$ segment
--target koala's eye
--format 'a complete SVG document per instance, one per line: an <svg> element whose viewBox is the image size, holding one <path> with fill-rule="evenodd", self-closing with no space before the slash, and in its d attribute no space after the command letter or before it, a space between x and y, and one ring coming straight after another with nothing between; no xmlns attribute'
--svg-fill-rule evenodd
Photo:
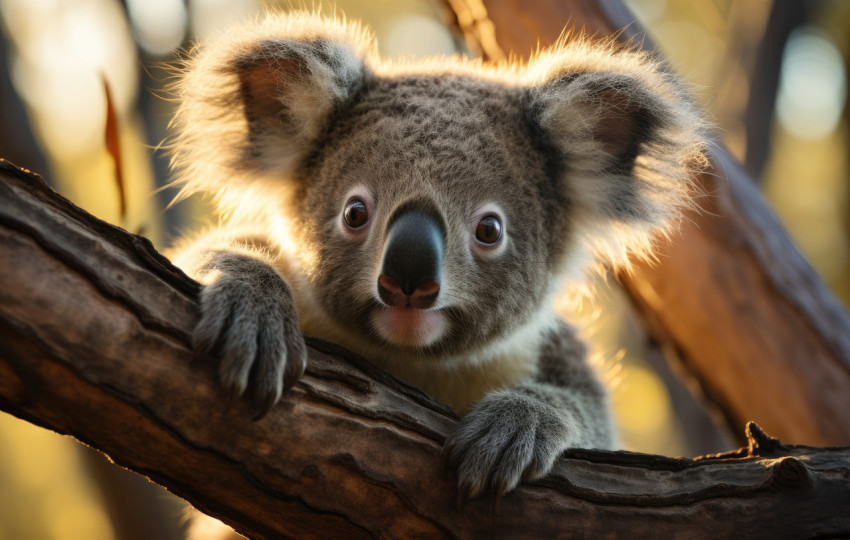
<svg viewBox="0 0 850 540"><path fill-rule="evenodd" d="M347 226L353 229L359 228L365 225L368 221L368 212L365 204L361 199L353 198L345 206L343 217Z"/></svg>
<svg viewBox="0 0 850 540"><path fill-rule="evenodd" d="M502 235L502 227L501 223L497 217L491 215L483 218L478 224L476 228L476 239L482 243L490 245L497 243L500 239Z"/></svg>

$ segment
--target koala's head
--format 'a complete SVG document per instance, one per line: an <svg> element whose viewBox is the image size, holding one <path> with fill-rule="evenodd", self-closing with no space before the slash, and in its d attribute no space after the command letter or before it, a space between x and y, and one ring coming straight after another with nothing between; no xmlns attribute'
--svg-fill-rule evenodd
<svg viewBox="0 0 850 540"><path fill-rule="evenodd" d="M691 199L690 169L702 158L701 121L676 81L645 54L586 43L562 44L535 57L528 65L491 67L456 58L395 65L376 59L372 38L354 26L306 15L272 18L256 28L236 30L194 56L182 81L175 159L188 192L213 191L229 211L245 207L246 197L265 208L255 219L285 219L295 237L305 285L314 299L340 328L392 350L414 352L419 356L442 356L470 350L512 334L549 308L547 304L564 276L597 261L622 267L630 256L647 256L653 235L666 232Z"/></svg>

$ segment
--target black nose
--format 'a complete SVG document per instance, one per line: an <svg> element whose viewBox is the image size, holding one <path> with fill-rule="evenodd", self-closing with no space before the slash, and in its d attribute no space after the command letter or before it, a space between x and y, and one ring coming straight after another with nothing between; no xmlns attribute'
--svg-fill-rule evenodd
<svg viewBox="0 0 850 540"><path fill-rule="evenodd" d="M392 220L388 231L382 270L378 282L379 295L384 302L393 307L412 307L424 310L434 304L439 292L443 251L445 242L444 227L439 217L429 212L417 209L400 210Z"/></svg>

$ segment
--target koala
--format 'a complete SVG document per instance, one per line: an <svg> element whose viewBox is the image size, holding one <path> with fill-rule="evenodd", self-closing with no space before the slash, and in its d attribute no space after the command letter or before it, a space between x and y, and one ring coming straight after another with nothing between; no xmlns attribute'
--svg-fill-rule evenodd
<svg viewBox="0 0 850 540"><path fill-rule="evenodd" d="M704 162L703 122L681 83L649 54L610 43L567 39L521 63L488 64L461 57L395 62L379 58L374 37L357 24L304 13L277 15L230 31L188 54L179 83L173 161L182 195L211 194L221 214L220 225L183 243L174 261L203 285L193 346L217 359L220 382L231 395L245 397L261 418L303 374L307 355L303 333L339 343L453 408L462 418L444 445L443 461L455 474L462 499L493 491L498 498L522 482L546 476L562 451L575 447L612 449L617 443L607 391L587 361L587 347L552 308L553 297L565 287L580 287L597 266L627 268L630 260L650 257L654 239L668 233L695 197L692 172Z"/></svg>

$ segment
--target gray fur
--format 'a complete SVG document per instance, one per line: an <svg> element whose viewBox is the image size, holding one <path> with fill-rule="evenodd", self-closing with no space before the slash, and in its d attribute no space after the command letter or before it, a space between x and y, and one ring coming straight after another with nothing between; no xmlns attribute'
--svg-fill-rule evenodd
<svg viewBox="0 0 850 540"><path fill-rule="evenodd" d="M306 366L306 345L297 323L295 308L288 286L275 269L260 258L249 254L224 251L208 251L193 276L205 283L200 296L200 317L192 337L192 343L198 354L215 354L220 358L219 377L223 386L234 398L243 395L250 386L252 401L262 417L279 400L284 389L290 387L300 378Z"/></svg>
<svg viewBox="0 0 850 540"><path fill-rule="evenodd" d="M517 90L456 76L428 77L422 75L370 81L356 104L336 117L336 122L302 173L303 190L299 208L306 229L315 232L320 267L326 269L314 278L313 289L330 316L344 326L356 326L362 334L370 334L368 313L374 306L361 289L347 287L347 283L372 283L375 266L351 265L351 261L380 255L388 219L397 208L411 201L426 201L438 208L449 230L443 274L465 279L449 292L458 299L447 312L456 330L450 338L416 352L429 357L475 349L507 333L518 320L527 320L538 310L547 291L548 274L555 269L546 246L556 245L551 236L568 234L566 222L555 200L542 200L536 193L550 182L542 165L547 159L531 144ZM332 227L323 226L352 185L359 183L376 195L374 233L361 245L340 237ZM467 221L476 206L491 199L504 209L510 243L502 257L477 260L469 252ZM383 343L386 352L396 348L392 343ZM409 355L404 349L392 353Z"/></svg>
<svg viewBox="0 0 850 540"><path fill-rule="evenodd" d="M514 488L521 480L535 480L547 474L557 457L565 450L572 447L613 448L615 444L614 429L606 390L587 365L586 348L576 337L573 329L563 322L549 334L540 351L538 373L535 378L512 387L494 392L483 398L471 413L464 417L445 445L444 460L457 471L461 494L473 497L488 489L494 491L498 497Z"/></svg>
<svg viewBox="0 0 850 540"><path fill-rule="evenodd" d="M595 260L625 266L630 256L649 257L653 236L666 233L691 199L690 169L702 159L701 122L676 81L645 54L578 40L540 53L527 65L489 67L458 57L395 65L376 58L372 38L352 25L301 14L269 19L258 26L235 30L192 55L179 90L181 103L176 122L175 165L187 193L212 192L225 216L224 225L184 248L178 261L204 283L195 347L219 355L221 382L235 394L247 393L264 412L304 370L304 344L298 329L343 344L466 414L446 444L445 461L457 474L461 494L512 490L520 481L545 475L563 449L579 446L610 448L616 444L607 393L587 363L584 344L551 312L552 297L568 279L579 279ZM413 205L436 213L446 232L439 293L434 310L412 314L413 323L381 304L376 290L389 226L399 209ZM503 227L502 241L489 247L475 241L475 224L486 215L497 215ZM342 223L343 208L352 196L368 208L369 222L353 231Z"/></svg>

